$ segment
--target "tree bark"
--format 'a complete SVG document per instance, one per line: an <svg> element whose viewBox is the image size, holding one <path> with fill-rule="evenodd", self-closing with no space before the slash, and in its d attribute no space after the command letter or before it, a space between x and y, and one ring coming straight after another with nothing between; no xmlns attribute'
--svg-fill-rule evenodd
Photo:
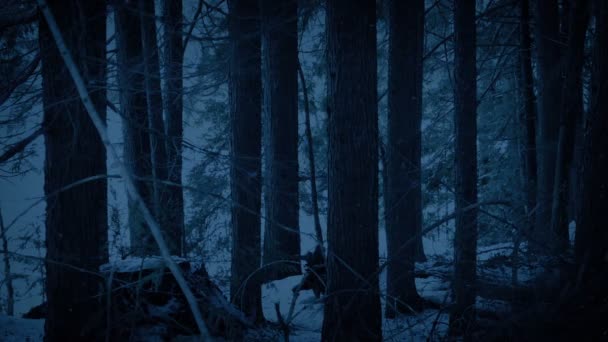
<svg viewBox="0 0 608 342"><path fill-rule="evenodd" d="M476 90L476 44L475 1L454 1L454 78L455 82L454 97L455 159L455 192L456 212L460 212L462 208L477 202L477 124L476 105L477 101ZM476 293L475 289L476 275L477 240L477 209L457 214L455 222L454 253L454 279L452 285L453 289L454 305L450 313L449 331L451 335L463 335L465 340L471 340L475 322L475 303Z"/></svg>
<svg viewBox="0 0 608 342"><path fill-rule="evenodd" d="M520 49L519 53L520 67L520 96L522 100L523 107L520 114L523 132L522 137L522 165L524 182L523 187L525 198L525 212L527 216L525 232L525 237L530 237L534 229L534 218L532 215L536 207L537 168L536 149L536 122L537 118L536 105L536 98L534 92L534 81L532 65L532 43L530 33L530 25L529 0L522 0L520 4Z"/></svg>
<svg viewBox="0 0 608 342"><path fill-rule="evenodd" d="M260 5L262 24L262 43L264 47L263 62L263 81L265 120L267 126L265 140L266 176L265 199L265 224L263 254L263 265L265 269L265 281L272 281L295 275L301 274L300 259L299 202L298 145L298 92L297 0L278 1L272 0L261 0Z"/></svg>
<svg viewBox="0 0 608 342"><path fill-rule="evenodd" d="M386 315L393 318L397 312L407 313L413 309L417 311L423 307L415 286L414 267L422 237L416 237L420 242L412 248L399 248L422 229L421 155L422 85L424 24L424 0L407 1L391 0L388 6L389 51L388 98L388 137L387 152L386 223L386 232L388 250Z"/></svg>
<svg viewBox="0 0 608 342"><path fill-rule="evenodd" d="M116 5L115 14L117 45L118 78L120 93L120 101L123 120L124 152L124 160L131 173L138 178L136 186L149 210L154 211L154 186L150 181L153 177L153 167L151 153L149 123L142 38L138 4L134 2L127 2ZM132 198L128 196L129 228L132 253L136 255L158 255L158 250L140 211Z"/></svg>
<svg viewBox="0 0 608 342"><path fill-rule="evenodd" d="M577 225L575 247L575 254L577 263L584 278L590 275L606 274L608 268L606 262L608 254L608 210L608 180L606 176L608 172L608 119L608 66L606 62L608 58L608 2L600 0L595 0L594 5L596 32L593 51L591 88L592 99L589 108L589 112L585 123L584 146L582 154L582 164L579 170L581 182L581 196L585 203L579 207L577 218Z"/></svg>
<svg viewBox="0 0 608 342"><path fill-rule="evenodd" d="M232 249L231 274L231 301L246 314L248 318L258 323L264 320L261 304L261 278L258 272L261 260L261 229L260 225L261 187L261 68L260 23L258 0L229 0L228 5L230 14L229 21L230 51L229 97L231 130L231 150L232 160L230 170L231 185Z"/></svg>
<svg viewBox="0 0 608 342"><path fill-rule="evenodd" d="M182 184L182 176L183 104L183 71L184 45L182 37L183 21L182 0L163 0L162 5L162 18L164 26L165 40L164 55L165 85L164 94L165 118L166 150L167 154L168 178L171 183ZM167 230L181 238L180 245L181 255L186 253L184 222L184 209L183 188L179 186L172 186L167 188L167 202L165 206L167 213Z"/></svg>
<svg viewBox="0 0 608 342"><path fill-rule="evenodd" d="M583 108L583 95L582 72L585 57L584 52L586 32L588 23L589 0L579 0L571 4L570 24L567 51L564 68L566 74L562 90L561 103L560 126L555 174L553 187L551 225L555 240L552 246L557 254L565 252L569 245L569 241L567 205L570 194L570 179L569 169L573 158L577 119L582 116Z"/></svg>
<svg viewBox="0 0 608 342"><path fill-rule="evenodd" d="M558 5L558 0L537 0L536 5L536 42L538 54L539 74L539 87L537 143L538 180L537 187L537 205L533 238L540 243L529 245L539 252L546 252L553 238L550 228L551 216L552 191L554 183L554 178L559 127L560 100L562 79L561 74L560 19Z"/></svg>
<svg viewBox="0 0 608 342"><path fill-rule="evenodd" d="M95 329L104 325L103 319L95 314L104 309L99 296L104 280L95 275L108 258L107 231L107 182L104 177L52 195L59 189L84 178L106 174L106 151L103 143L78 96L77 91L54 40L46 20L41 15L39 25L39 40L42 64L45 153L45 178L44 191L47 196L46 219L46 283L48 314L45 324L45 341L88 341L97 338ZM104 121L106 110L106 5L104 1L85 2L73 1L52 1L47 4L51 10L59 14L57 24L60 30L65 33L65 43L74 56L89 88L92 103ZM76 267L85 271L77 270L71 267Z"/></svg>
<svg viewBox="0 0 608 342"><path fill-rule="evenodd" d="M322 341L382 341L381 312L378 279L378 129L376 31L376 2L372 0L328 0L326 14L328 72L328 121L329 139L328 182L327 287L322 334Z"/></svg>
<svg viewBox="0 0 608 342"><path fill-rule="evenodd" d="M159 51L157 42L156 17L154 1L144 0L139 0L139 14L141 26L147 108L148 121L153 179L153 195L155 216L163 229L164 237L169 246L172 255L181 255L182 235L181 229L170 229L175 227L172 223L166 205L168 201L168 187L163 182L168 180L168 170L166 145L166 137L163 119L163 102L161 89L160 74Z"/></svg>

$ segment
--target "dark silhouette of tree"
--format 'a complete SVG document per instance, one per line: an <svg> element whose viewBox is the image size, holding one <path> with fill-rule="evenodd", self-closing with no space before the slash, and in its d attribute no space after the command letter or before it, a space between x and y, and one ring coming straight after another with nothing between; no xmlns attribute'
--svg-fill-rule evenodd
<svg viewBox="0 0 608 342"><path fill-rule="evenodd" d="M260 276L258 270L261 260L261 229L260 225L261 187L261 93L261 67L260 24L258 0L228 0L229 14L230 57L229 96L231 134L231 153L232 157L230 169L231 188L232 248L231 275L231 300L253 321L260 322L264 319L261 304Z"/></svg>
<svg viewBox="0 0 608 342"><path fill-rule="evenodd" d="M262 0L260 4L262 23L263 71L265 122L267 126L265 140L266 176L265 185L265 223L263 257L263 264L265 268L265 280L270 281L301 274L300 263L299 199L298 148L298 58L297 1L293 0L280 1Z"/></svg>
<svg viewBox="0 0 608 342"><path fill-rule="evenodd" d="M572 3L570 8L568 47L564 59L564 67L565 77L563 83L561 99L560 123L555 175L553 189L552 202L551 229L556 239L552 246L557 253L564 253L569 245L569 235L568 231L569 219L567 209L569 198L573 194L570 190L570 166L574 158L575 137L578 118L583 117L583 88L582 73L585 56L585 40L589 15L589 0L581 0Z"/></svg>
<svg viewBox="0 0 608 342"><path fill-rule="evenodd" d="M44 190L47 202L46 213L46 287L48 310L45 326L45 341L89 341L98 338L94 328L104 325L103 316L99 314L104 307L99 296L104 280L95 274L108 259L107 240L107 209L106 152L103 144L79 97L75 86L52 36L46 21L41 15L39 23L39 41L42 64L44 117L43 121L46 152L44 169L45 177ZM77 66L87 83L93 105L105 121L106 109L106 5L104 1L85 2L75 1L50 1L47 6L57 14L57 23L64 36L65 42L77 62ZM72 184L95 176L100 177L65 189Z"/></svg>
<svg viewBox="0 0 608 342"><path fill-rule="evenodd" d="M406 1L391 0L388 5L389 52L388 101L388 135L386 172L387 180L385 209L388 253L387 280L387 300L386 313L387 317L394 317L396 312L410 312L411 309L418 310L422 309L422 302L416 290L414 274L414 266L421 244L421 236L417 235L421 230L422 222L421 165L422 78L423 62L424 22L424 0ZM411 237L420 240L418 244L405 248L405 244Z"/></svg>
<svg viewBox="0 0 608 342"><path fill-rule="evenodd" d="M328 0L326 6L326 15L328 74L328 114L329 148L328 171L327 287L322 334L322 341L382 341L380 304L377 273L378 266L378 138L377 78L376 29L376 4L374 0Z"/></svg>
<svg viewBox="0 0 608 342"><path fill-rule="evenodd" d="M454 117L455 139L455 208L457 215L455 219L454 254L454 276L452 286L454 302L450 315L449 331L451 335L463 335L466 341L470 339L475 322L476 277L477 239L478 209L463 211L464 208L477 202L477 119L476 111L477 103L476 41L475 1L454 1Z"/></svg>
<svg viewBox="0 0 608 342"><path fill-rule="evenodd" d="M118 79L120 92L120 107L123 120L124 154L125 163L136 178L136 187L149 210L154 211L154 186L151 180L154 174L152 161L146 86L145 68L139 8L137 2L129 1L115 5L115 18L117 45ZM141 211L137 208L137 204L129 197L128 211L131 248L132 254L141 255L158 254L157 248L151 235L144 221Z"/></svg>
<svg viewBox="0 0 608 342"><path fill-rule="evenodd" d="M180 185L182 184L182 171L183 107L183 63L184 55L182 7L182 0L162 0L162 17L164 28L164 76L165 86L164 91L165 125L168 178L170 182ZM185 254L184 209L183 188L179 186L168 186L167 190L167 202L165 203L167 231L181 238L181 252Z"/></svg>

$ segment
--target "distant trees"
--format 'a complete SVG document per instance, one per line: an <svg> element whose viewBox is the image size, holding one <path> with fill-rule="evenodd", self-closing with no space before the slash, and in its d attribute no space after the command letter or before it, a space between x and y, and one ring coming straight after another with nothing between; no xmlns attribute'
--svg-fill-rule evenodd
<svg viewBox="0 0 608 342"><path fill-rule="evenodd" d="M261 263L261 222L260 217L261 195L261 105L262 98L261 77L260 14L257 0L228 0L229 16L230 59L229 70L229 102L231 137L231 154L230 173L232 249L230 295L233 303L244 312L249 319L260 323L264 319L261 304L260 275L257 271Z"/></svg>
<svg viewBox="0 0 608 342"><path fill-rule="evenodd" d="M95 274L108 258L107 231L107 208L106 153L104 146L78 95L77 91L46 22L41 15L39 23L39 44L42 63L42 73L44 116L44 133L46 150L44 171L45 177L44 191L47 203L46 212L46 288L48 311L45 326L45 341L89 341L97 338L96 328L104 326L100 293L104 280ZM48 6L56 15L58 27L64 34L65 43L72 53L87 84L93 104L105 121L106 109L106 1L81 2L72 1L49 1Z"/></svg>
<svg viewBox="0 0 608 342"><path fill-rule="evenodd" d="M265 142L266 173L265 188L265 225L263 255L263 263L266 282L294 275L301 274L300 265L299 197L298 150L298 59L297 0L280 1L270 0L261 0L260 4L262 23L263 66L265 124L267 124Z"/></svg>
<svg viewBox="0 0 608 342"><path fill-rule="evenodd" d="M477 237L478 211L476 207L465 211L465 207L477 203L477 87L475 1L454 1L454 118L455 140L455 207L456 211L454 245L454 275L452 286L454 304L450 313L450 319L449 330L451 335L464 335L465 340L470 340L475 322L475 315L477 259Z"/></svg>
<svg viewBox="0 0 608 342"><path fill-rule="evenodd" d="M420 234L422 225L421 162L422 79L423 63L424 19L424 0L408 1L390 0L388 4L389 56L388 95L388 137L386 171L387 176L385 209L388 253L387 280L387 298L386 313L387 317L394 317L396 312L410 312L410 308L417 310L422 309L422 302L416 290L414 275L414 264L419 253L423 253L421 244L407 242L411 239L421 243Z"/></svg>
<svg viewBox="0 0 608 342"><path fill-rule="evenodd" d="M327 295L325 302L322 341L382 341L380 300L378 290L378 138L376 27L376 2L372 0L329 0L326 5L326 21L328 76L328 107L329 155L328 166Z"/></svg>

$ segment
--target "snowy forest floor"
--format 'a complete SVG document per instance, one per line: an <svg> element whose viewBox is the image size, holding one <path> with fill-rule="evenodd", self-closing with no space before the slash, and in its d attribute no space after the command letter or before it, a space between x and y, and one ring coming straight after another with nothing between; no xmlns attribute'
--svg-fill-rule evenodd
<svg viewBox="0 0 608 342"><path fill-rule="evenodd" d="M434 255L431 249L427 249L427 262L417 264L417 288L422 297L438 305L441 309L427 309L415 315L399 316L395 319L383 319L383 336L385 341L422 341L429 340L434 341L446 339L448 312L445 304L450 302L449 294L451 266L451 256L447 248ZM323 317L323 305L311 291L302 291L297 300L294 312L293 325L291 329L290 341L319 341ZM503 243L479 248L478 255L478 276L482 279L501 285L511 285L512 269L510 259L513 244ZM293 297L292 289L300 282L300 276L295 276L268 284L263 286L263 307L265 316L268 321L277 322L275 303L279 303L282 315L286 316ZM42 341L45 321L0 316L0 341ZM510 312L511 308L509 302L484 298L480 296L477 300L477 308L480 313L501 316ZM282 332L276 325L269 324L267 328L249 331L246 340L257 341L283 341ZM518 268L519 284L523 285L541 270L524 265ZM385 275L383 273L380 283L381 292L385 293Z"/></svg>

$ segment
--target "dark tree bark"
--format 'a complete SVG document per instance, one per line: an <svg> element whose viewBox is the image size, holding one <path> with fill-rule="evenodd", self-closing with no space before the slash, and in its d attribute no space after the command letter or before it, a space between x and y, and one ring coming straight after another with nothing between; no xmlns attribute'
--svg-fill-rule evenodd
<svg viewBox="0 0 608 342"><path fill-rule="evenodd" d="M539 74L539 85L538 89L539 101L537 139L537 160L538 166L537 205L533 238L537 243L529 245L534 249L541 252L546 252L546 248L554 240L550 230L552 193L556 161L556 156L559 128L560 101L556 100L561 97L561 58L560 37L560 18L558 4L558 0L537 0L536 5L536 42L538 54Z"/></svg>
<svg viewBox="0 0 608 342"><path fill-rule="evenodd" d="M381 312L378 279L378 133L376 29L376 9L374 0L328 0L326 14L328 72L328 123L329 137L328 182L327 287L322 334L322 341L382 341Z"/></svg>
<svg viewBox="0 0 608 342"><path fill-rule="evenodd" d="M387 317L394 317L396 312L410 312L410 308L420 311L422 302L416 290L414 274L414 267L420 243L406 249L405 244L411 237L421 241L421 236L416 235L422 230L421 155L422 86L424 23L424 0L407 1L391 0L388 5L389 52L388 97L388 127L386 197L386 228L388 252L387 281L387 298L386 313Z"/></svg>
<svg viewBox="0 0 608 342"><path fill-rule="evenodd" d="M163 230L165 240L172 255L181 255L182 230L172 230L174 227L169 219L167 207L167 195L168 186L162 182L168 180L167 154L166 147L166 138L163 119L163 103L160 78L159 51L157 41L156 19L154 1L146 0L139 0L138 4L141 29L144 66L148 122L150 141L153 182L154 213Z"/></svg>
<svg viewBox="0 0 608 342"><path fill-rule="evenodd" d="M88 177L106 174L106 152L103 144L79 97L75 86L56 46L46 21L40 18L39 27L39 39L42 67L44 116L43 120L45 144L45 180L44 189L47 204L46 211L46 284L48 313L45 324L45 341L88 341L97 339L97 328L105 326L99 313L104 309L100 297L103 279L95 274L108 259L107 240L107 182L105 178L87 182L64 191L56 192L70 184ZM72 0L68 1L48 1L49 7L56 15L58 25L68 48L78 63L78 67L87 83L93 104L104 120L106 111L106 5L104 1L84 2Z"/></svg>
<svg viewBox="0 0 608 342"><path fill-rule="evenodd" d="M523 131L521 145L521 155L523 174L523 187L525 198L525 212L527 216L525 234L527 238L534 230L534 218L532 215L536 206L537 167L536 150L536 98L534 92L534 81L532 65L532 45L530 27L529 0L521 0L520 5L520 49L519 53L520 69L520 95L523 106L521 109L520 120Z"/></svg>
<svg viewBox="0 0 608 342"><path fill-rule="evenodd" d="M263 61L263 82L265 118L267 136L265 138L266 177L265 196L265 224L263 254L263 265L265 269L265 281L271 281L295 275L301 274L300 263L299 199L298 148L298 92L297 0L278 1L274 0L261 0L260 5L262 24L262 43L264 48Z"/></svg>
<svg viewBox="0 0 608 342"><path fill-rule="evenodd" d="M261 304L261 278L257 272L261 261L261 229L260 225L261 187L261 72L260 21L257 0L228 0L229 7L230 62L229 93L231 132L231 149L232 159L230 172L231 181L232 223L231 301L253 321L260 322L264 320Z"/></svg>
<svg viewBox="0 0 608 342"><path fill-rule="evenodd" d="M608 193L608 142L608 81L608 66L606 62L608 58L608 2L601 0L595 0L594 5L596 31L593 53L591 88L592 97L585 125L584 144L582 162L579 172L581 181L581 196L585 203L580 206L577 221L575 248L576 261L585 277L591 275L607 274L606 256L608 252Z"/></svg>
<svg viewBox="0 0 608 342"><path fill-rule="evenodd" d="M466 340L470 340L475 321L475 303L476 293L475 289L476 275L477 240L477 209L463 212L462 209L477 202L477 147L476 140L477 136L476 107L477 100L476 91L476 46L475 1L454 1L454 78L455 82L454 97L455 155L455 192L456 210L454 246L454 279L452 285L453 289L454 305L450 314L450 322L449 329L451 335L463 335Z"/></svg>
<svg viewBox="0 0 608 342"><path fill-rule="evenodd" d="M567 207L570 195L570 176L569 171L573 158L577 119L582 116L583 108L583 95L582 72L585 56L584 52L586 32L588 24L589 10L589 0L579 0L571 4L571 14L568 22L570 23L567 52L564 62L565 78L562 91L561 102L560 126L554 182L551 222L552 232L555 240L552 246L557 254L565 252L569 244L568 221Z"/></svg>
<svg viewBox="0 0 608 342"><path fill-rule="evenodd" d="M142 38L138 4L132 0L116 5L115 14L117 45L118 79L120 92L121 111L123 118L124 160L131 173L137 178L135 184L147 207L154 213L154 188L152 180L153 170L150 141L149 123ZM134 201L128 198L131 251L136 255L158 255L158 249L140 211Z"/></svg>
<svg viewBox="0 0 608 342"><path fill-rule="evenodd" d="M183 123L182 119L183 111L183 68L184 48L182 36L183 23L182 0L163 0L162 5L162 17L165 33L164 61L165 97L165 123L167 162L168 168L167 172L169 181L176 184L182 184L182 151ZM167 230L181 238L180 245L180 251L185 254L184 207L183 188L179 186L168 186L167 191L167 201L164 206L167 213Z"/></svg>

